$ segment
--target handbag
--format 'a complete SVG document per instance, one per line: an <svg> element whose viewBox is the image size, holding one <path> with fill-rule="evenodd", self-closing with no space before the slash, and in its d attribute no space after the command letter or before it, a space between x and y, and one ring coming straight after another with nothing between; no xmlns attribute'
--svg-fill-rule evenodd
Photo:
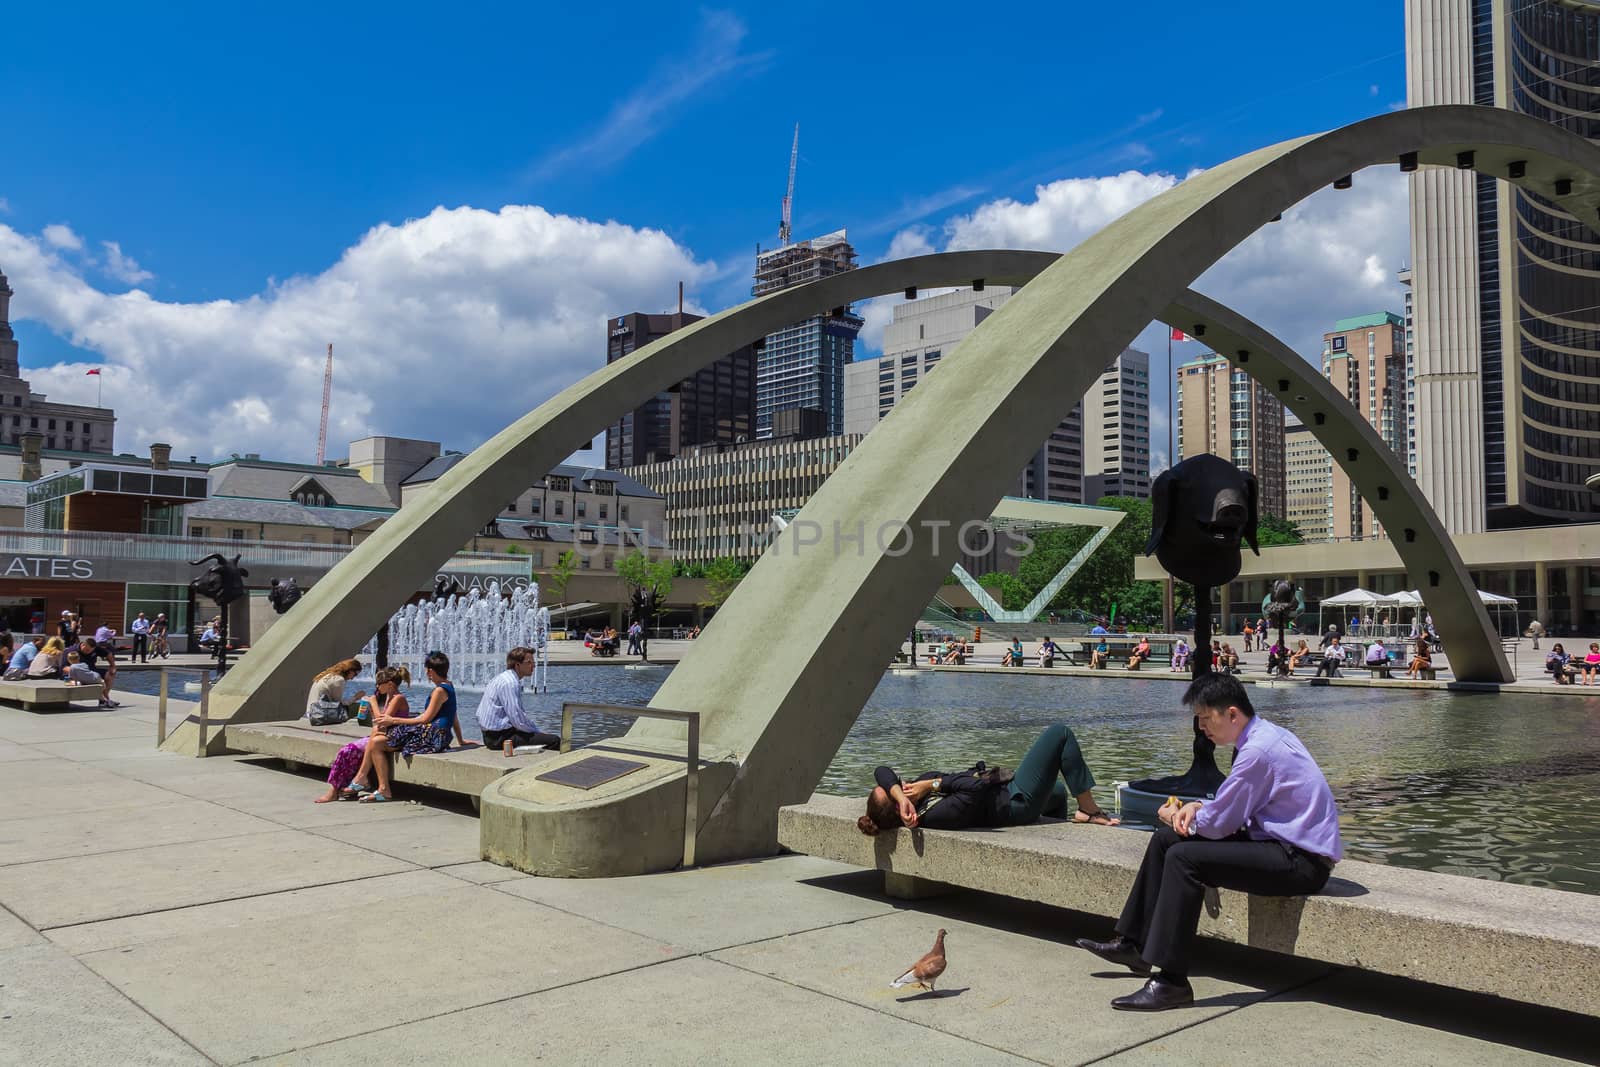
<svg viewBox="0 0 1600 1067"><path fill-rule="evenodd" d="M325 698L316 701L309 710L308 716L311 726L323 726L340 724L348 720L349 714L346 708L335 699Z"/></svg>

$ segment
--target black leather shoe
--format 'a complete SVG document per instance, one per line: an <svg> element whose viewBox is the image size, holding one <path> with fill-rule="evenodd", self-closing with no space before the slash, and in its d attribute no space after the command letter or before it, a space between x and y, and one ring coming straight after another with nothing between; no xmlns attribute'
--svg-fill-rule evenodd
<svg viewBox="0 0 1600 1067"><path fill-rule="evenodd" d="M1152 977L1139 991L1112 1000L1111 1005L1116 1010L1153 1012L1191 1005L1195 1002L1193 988L1186 982L1179 984Z"/></svg>
<svg viewBox="0 0 1600 1067"><path fill-rule="evenodd" d="M1128 941L1120 937L1109 941L1100 942L1085 938L1076 939L1076 945L1115 965L1125 966L1135 973L1148 974L1152 969L1151 965L1141 958L1136 948Z"/></svg>

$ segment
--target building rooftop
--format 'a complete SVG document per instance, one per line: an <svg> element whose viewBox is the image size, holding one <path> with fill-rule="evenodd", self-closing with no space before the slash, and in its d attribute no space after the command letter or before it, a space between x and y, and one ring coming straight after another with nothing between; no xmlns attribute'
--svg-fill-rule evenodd
<svg viewBox="0 0 1600 1067"><path fill-rule="evenodd" d="M367 481L352 469L247 459L223 461L210 467L213 496L287 501L308 480L316 480L334 505L392 509L392 503L382 487Z"/></svg>
<svg viewBox="0 0 1600 1067"><path fill-rule="evenodd" d="M337 507L312 507L285 500L225 496L189 505L185 509L186 520L230 521L302 526L319 526L348 530L379 524L395 513L393 508Z"/></svg>
<svg viewBox="0 0 1600 1067"><path fill-rule="evenodd" d="M1378 312L1370 314L1337 320L1331 333L1340 333L1362 329L1388 325L1393 326L1404 326L1404 319L1400 316L1390 312Z"/></svg>
<svg viewBox="0 0 1600 1067"><path fill-rule="evenodd" d="M591 492L591 481L603 480L614 483L616 495L660 500L661 495L626 474L608 469L565 464L560 464L550 470L548 474L573 478L575 489L580 492ZM450 453L433 459L415 473L404 480L405 485L426 484L436 480L466 457L463 453Z"/></svg>

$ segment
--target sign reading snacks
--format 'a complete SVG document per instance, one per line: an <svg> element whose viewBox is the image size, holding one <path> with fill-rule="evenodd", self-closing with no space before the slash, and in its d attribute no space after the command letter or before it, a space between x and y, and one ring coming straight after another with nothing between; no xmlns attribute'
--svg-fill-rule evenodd
<svg viewBox="0 0 1600 1067"><path fill-rule="evenodd" d="M4 578L35 578L87 580L95 578L93 561L86 559L72 559L59 557L15 556L9 558L0 576Z"/></svg>
<svg viewBox="0 0 1600 1067"><path fill-rule="evenodd" d="M536 779L587 790L648 766L646 763L603 756L592 756L538 775Z"/></svg>

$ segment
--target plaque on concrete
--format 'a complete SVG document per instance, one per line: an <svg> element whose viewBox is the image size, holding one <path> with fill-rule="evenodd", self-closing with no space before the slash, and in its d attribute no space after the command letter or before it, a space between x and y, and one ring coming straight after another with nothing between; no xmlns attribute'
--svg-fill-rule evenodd
<svg viewBox="0 0 1600 1067"><path fill-rule="evenodd" d="M551 782L587 790L648 766L646 763L603 756L591 756L573 763L560 767L537 776L538 780Z"/></svg>

